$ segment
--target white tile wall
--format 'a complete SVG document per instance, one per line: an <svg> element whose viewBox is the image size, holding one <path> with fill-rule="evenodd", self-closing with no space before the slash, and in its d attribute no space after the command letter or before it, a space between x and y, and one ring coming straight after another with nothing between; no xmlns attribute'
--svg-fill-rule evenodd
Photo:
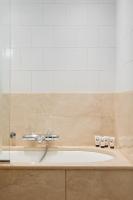
<svg viewBox="0 0 133 200"><path fill-rule="evenodd" d="M117 65L116 88L118 91L129 90L133 90L133 46L133 19L133 1L129 0L118 0L117 3Z"/></svg>
<svg viewBox="0 0 133 200"><path fill-rule="evenodd" d="M9 50L10 44L10 13L9 0L0 0L0 92L9 92L10 86L10 64L9 60L10 54L10 48Z"/></svg>
<svg viewBox="0 0 133 200"><path fill-rule="evenodd" d="M12 30L12 46L13 52L12 61L12 92L33 92L70 91L68 92L77 91L105 91L114 89L115 57L115 0L11 0L12 6L11 12Z"/></svg>

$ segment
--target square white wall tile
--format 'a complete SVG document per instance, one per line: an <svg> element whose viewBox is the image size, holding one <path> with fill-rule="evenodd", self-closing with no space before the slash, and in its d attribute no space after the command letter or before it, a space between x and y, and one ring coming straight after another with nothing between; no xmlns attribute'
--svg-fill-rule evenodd
<svg viewBox="0 0 133 200"><path fill-rule="evenodd" d="M53 30L54 32L54 28L42 27L35 27L31 29L31 37L32 47L45 47L54 45L53 38L54 34Z"/></svg>
<svg viewBox="0 0 133 200"><path fill-rule="evenodd" d="M47 66L51 67L56 70L57 69L58 71L58 68L66 69L70 69L77 68L77 67L81 69L87 67L87 49L85 48L45 48L43 51L43 65L47 67Z"/></svg>
<svg viewBox="0 0 133 200"><path fill-rule="evenodd" d="M89 26L84 29L78 30L77 28L76 32L78 33L75 33L75 41L76 39L75 43L78 44L79 48L80 46L89 47L98 47L98 28L94 26Z"/></svg>
<svg viewBox="0 0 133 200"><path fill-rule="evenodd" d="M14 93L20 93L31 92L31 72L27 71L18 71L12 70L11 77L11 92Z"/></svg>
<svg viewBox="0 0 133 200"><path fill-rule="evenodd" d="M114 25L115 23L115 5L111 4L91 4L89 5L88 3L87 8L87 21L88 25L100 25L104 26L108 25L106 26Z"/></svg>
<svg viewBox="0 0 133 200"><path fill-rule="evenodd" d="M112 66L110 65L114 66L115 64L115 48L88 48L88 57L87 55L88 61L88 66L92 66L96 67L97 66L101 66L105 68L107 68L107 66Z"/></svg>
<svg viewBox="0 0 133 200"><path fill-rule="evenodd" d="M32 71L32 92L38 93L39 92L47 92L54 91L54 73L56 72L51 71L53 72L49 71Z"/></svg>
<svg viewBox="0 0 133 200"><path fill-rule="evenodd" d="M74 25L72 26L76 25L74 26L78 25L80 26L80 25L82 26L87 25L87 9L85 5L78 4L74 3L76 4L69 5L67 9L68 9L68 15L67 24L70 25Z"/></svg>
<svg viewBox="0 0 133 200"><path fill-rule="evenodd" d="M22 61L21 65L22 67L31 66L31 67L34 66L39 67L37 66L42 66L43 64L43 59L42 55L43 57L43 52L41 48L21 48L20 52L21 56L21 61Z"/></svg>
<svg viewBox="0 0 133 200"><path fill-rule="evenodd" d="M46 25L66 25L67 22L68 12L67 6L63 5L54 5L56 4L52 5L45 4L41 6L43 6L43 24Z"/></svg>
<svg viewBox="0 0 133 200"><path fill-rule="evenodd" d="M30 47L31 45L31 31L30 27L19 27L13 26L11 32L11 38L12 36L11 41L11 45L13 48L18 47Z"/></svg>
<svg viewBox="0 0 133 200"><path fill-rule="evenodd" d="M12 18L11 16L12 24L15 25L28 26L32 26L36 25L37 26L42 25L42 5L40 4L24 4L20 5L14 4L12 6L12 16L11 14Z"/></svg>
<svg viewBox="0 0 133 200"><path fill-rule="evenodd" d="M113 27L103 27L99 28L99 35L98 33L99 37L99 46L102 47L115 47L115 35L116 37L115 28Z"/></svg>
<svg viewBox="0 0 133 200"><path fill-rule="evenodd" d="M107 70L99 72L99 91L107 92L111 92L115 90L115 75L114 70L110 71Z"/></svg>
<svg viewBox="0 0 133 200"><path fill-rule="evenodd" d="M116 78L117 82L117 86L116 88L119 92L120 91L126 90L125 91L133 90L133 80L132 76L133 72L133 62L130 62L124 65L118 66L121 68L118 68L117 79Z"/></svg>

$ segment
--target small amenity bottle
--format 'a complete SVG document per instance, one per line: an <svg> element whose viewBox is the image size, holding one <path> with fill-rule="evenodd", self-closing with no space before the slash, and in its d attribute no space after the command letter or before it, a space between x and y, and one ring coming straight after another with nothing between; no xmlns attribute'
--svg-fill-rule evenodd
<svg viewBox="0 0 133 200"><path fill-rule="evenodd" d="M105 143L105 147L108 147L109 143L109 137L107 136L102 137L104 138Z"/></svg>
<svg viewBox="0 0 133 200"><path fill-rule="evenodd" d="M100 143L101 148L104 148L105 146L105 140L103 136L101 139L101 145Z"/></svg>
<svg viewBox="0 0 133 200"><path fill-rule="evenodd" d="M98 147L100 146L101 142L101 136L95 136L95 146Z"/></svg>
<svg viewBox="0 0 133 200"><path fill-rule="evenodd" d="M114 137L110 137L109 142L110 148L114 149L115 143L115 138Z"/></svg>

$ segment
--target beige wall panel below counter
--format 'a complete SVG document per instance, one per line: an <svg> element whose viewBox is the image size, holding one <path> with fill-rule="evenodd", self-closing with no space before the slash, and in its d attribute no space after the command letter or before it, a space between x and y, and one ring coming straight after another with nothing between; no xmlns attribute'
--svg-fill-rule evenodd
<svg viewBox="0 0 133 200"><path fill-rule="evenodd" d="M67 200L117 200L132 200L133 198L133 170L68 170L67 173Z"/></svg>
<svg viewBox="0 0 133 200"><path fill-rule="evenodd" d="M65 171L63 170L0 170L0 200L65 200Z"/></svg>

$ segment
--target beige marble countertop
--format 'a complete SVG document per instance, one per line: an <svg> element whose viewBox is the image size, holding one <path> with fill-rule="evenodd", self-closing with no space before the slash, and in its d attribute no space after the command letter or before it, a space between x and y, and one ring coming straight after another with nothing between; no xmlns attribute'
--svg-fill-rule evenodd
<svg viewBox="0 0 133 200"><path fill-rule="evenodd" d="M107 148L102 149L98 147L88 146L73 147L69 146L70 147L61 146L63 147L55 147L48 149L51 150L71 150L76 151L74 150L89 151L93 151L101 153L106 153L113 156L114 158L114 159L107 161L98 162L88 163L66 163L68 164L60 163L57 164L53 163L48 164L44 163L42 164L40 163L0 163L0 169L102 169L100 170L105 169L124 169L133 170L133 162L128 159L125 155L121 149L116 149L118 148L113 149ZM24 150L26 151L31 150L41 150L44 148L37 148L19 147L11 147L10 150L15 151L15 150L19 151Z"/></svg>

